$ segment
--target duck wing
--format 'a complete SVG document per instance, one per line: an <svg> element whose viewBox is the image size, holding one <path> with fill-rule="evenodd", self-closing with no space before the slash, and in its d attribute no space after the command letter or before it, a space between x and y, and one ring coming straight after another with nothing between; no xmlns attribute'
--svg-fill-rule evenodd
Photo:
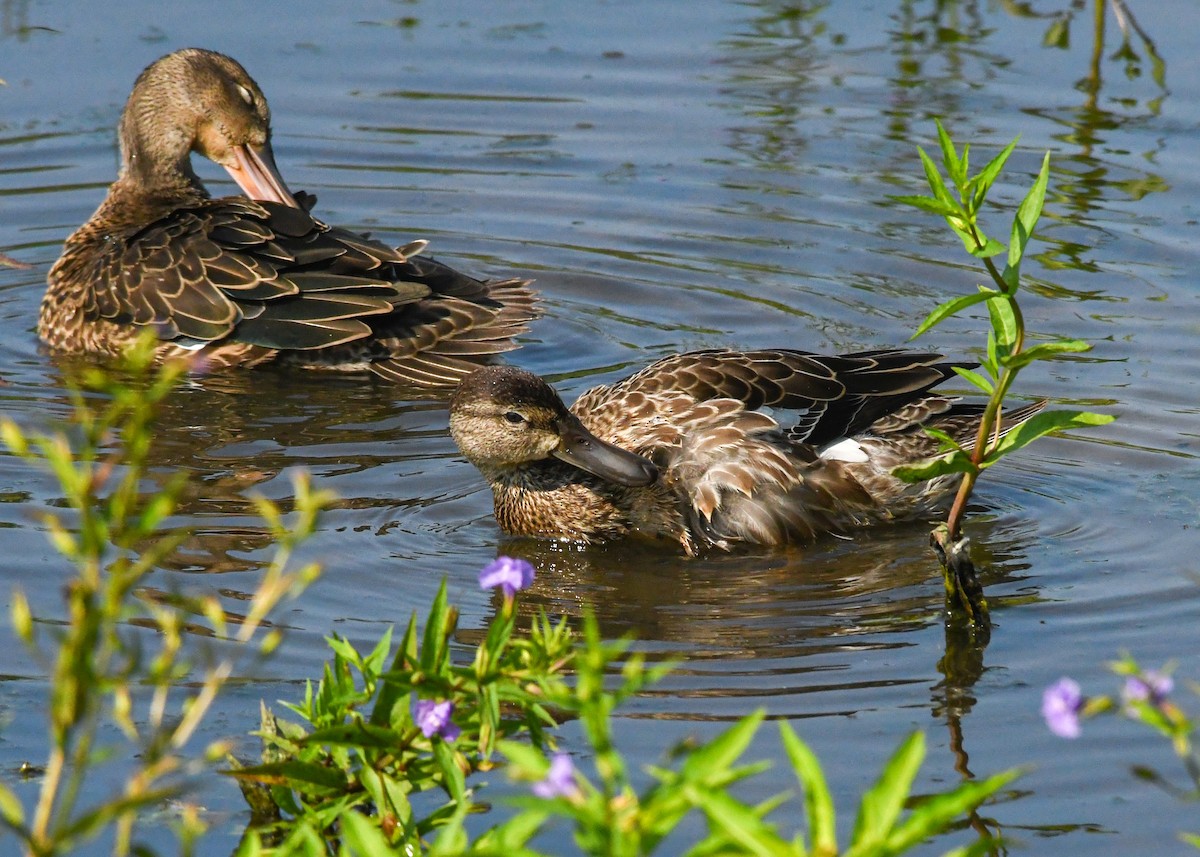
<svg viewBox="0 0 1200 857"><path fill-rule="evenodd" d="M528 329L527 323L539 316L537 295L526 278L482 281L464 274L430 257L410 255L400 269L407 278L428 286L431 294L376 322L378 348L382 351L369 365L371 371L389 380L423 386L444 386L457 384L489 357L518 348L514 338Z"/></svg>
<svg viewBox="0 0 1200 857"><path fill-rule="evenodd" d="M174 210L141 226L107 234L84 312L87 317L154 328L161 339L197 347L226 340L282 350L325 349L371 335L371 317L386 315L427 296L432 290L420 282L396 278L395 270L407 261L401 253L343 230L329 228L300 209L237 198L206 200Z"/></svg>
<svg viewBox="0 0 1200 857"><path fill-rule="evenodd" d="M585 393L573 408L579 415L617 405L635 413L648 402L681 395L695 403L727 398L740 402L747 411L769 408L799 411L789 435L794 442L818 445L859 432L899 408L925 398L926 392L955 373L942 354L898 349L866 351L843 355L825 355L790 349L733 350L713 349L671 355L612 385L594 388Z"/></svg>

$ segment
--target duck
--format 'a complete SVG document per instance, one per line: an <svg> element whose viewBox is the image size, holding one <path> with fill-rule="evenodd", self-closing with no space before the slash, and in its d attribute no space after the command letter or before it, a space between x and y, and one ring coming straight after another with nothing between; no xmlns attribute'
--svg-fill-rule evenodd
<svg viewBox="0 0 1200 857"><path fill-rule="evenodd" d="M114 358L151 330L158 358L187 356L206 369L268 365L367 372L398 383L448 389L495 355L518 347L515 339L539 313L529 279L478 280L424 254L425 240L394 248L360 233L327 225L312 215L315 196L290 192L274 161L269 107L261 88L235 59L210 50L189 47L164 56L140 72L119 122L120 170L96 212L69 237L50 271L37 326L39 338L53 351ZM192 169L192 151L224 167L243 194L213 198Z"/></svg>
<svg viewBox="0 0 1200 857"><path fill-rule="evenodd" d="M939 441L924 430L934 428L970 448L974 441L985 407L931 390L970 364L950 362L940 353L889 348L831 356L791 349L708 349L666 356L626 378L586 390L569 409L551 385L532 372L510 365L483 366L462 380L449 400L449 432L460 451L491 486L496 523L508 534L590 544L637 536L674 544L687 555L748 544L769 547L808 543L826 534L848 536L862 527L932 515L942 508L962 477L956 474L908 484L893 475L892 468L939 454ZM999 431L1009 432L1045 407L1043 400L1005 411Z"/></svg>

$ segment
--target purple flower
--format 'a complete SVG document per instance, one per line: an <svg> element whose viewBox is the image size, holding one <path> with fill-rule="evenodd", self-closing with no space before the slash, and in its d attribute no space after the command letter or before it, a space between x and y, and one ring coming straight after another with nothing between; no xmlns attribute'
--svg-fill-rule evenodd
<svg viewBox="0 0 1200 857"><path fill-rule="evenodd" d="M517 592L530 586L534 577L534 568L528 561L501 556L483 568L478 578L481 588L488 589L500 587L506 599L511 599Z"/></svg>
<svg viewBox="0 0 1200 857"><path fill-rule="evenodd" d="M451 717L454 707L452 702L448 701L437 702L432 700L416 700L414 704L413 716L416 724L427 738L431 738L436 735L449 742L455 741L461 732L460 728L452 722Z"/></svg>
<svg viewBox="0 0 1200 857"><path fill-rule="evenodd" d="M556 753L552 758L547 777L543 780L533 784L532 790L535 795L542 798L564 797L571 798L579 794L579 788L575 780L575 768L569 756L564 753Z"/></svg>
<svg viewBox="0 0 1200 857"><path fill-rule="evenodd" d="M1079 684L1072 679L1064 677L1047 687L1044 692L1041 713L1049 728L1054 734L1064 738L1077 738L1081 733L1079 718L1079 713L1083 706L1084 701Z"/></svg>
<svg viewBox="0 0 1200 857"><path fill-rule="evenodd" d="M1148 670L1139 674L1127 677L1122 693L1122 697L1127 705L1137 702L1148 702L1155 705L1161 704L1173 689L1174 685L1173 679L1167 674L1152 670Z"/></svg>

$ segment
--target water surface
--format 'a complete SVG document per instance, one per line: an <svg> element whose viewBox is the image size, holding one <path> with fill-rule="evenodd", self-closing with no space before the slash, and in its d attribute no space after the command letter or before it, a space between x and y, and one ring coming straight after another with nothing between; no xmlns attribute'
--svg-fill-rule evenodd
<svg viewBox="0 0 1200 857"><path fill-rule="evenodd" d="M1196 270L1200 36L1189 0L1166 0L1130 9L1163 65L1134 33L1128 61L1112 5L936 3L403 2L295 3L281 19L264 3L213 16L210 4L76 4L4 2L0 61L0 250L34 267L0 270L0 411L27 426L45 426L68 411L60 367L39 350L33 331L45 275L65 236L93 211L116 168L113 128L134 76L155 57L186 44L216 48L239 58L271 99L278 161L291 186L316 192L323 218L399 243L423 236L440 258L480 275L535 275L547 308L511 360L555 379L566 398L678 349L727 344L846 350L901 344L934 304L972 289L981 276L940 222L892 203L891 195L921 191L915 146L931 146L934 115L982 159L1022 135L996 200L1014 206L1049 149L1053 174L1024 313L1036 333L1093 340L1093 353L1036 367L1021 378L1021 393L1120 415L1114 426L1036 445L989 475L968 528L983 560L997 628L984 652L945 634L940 579L923 526L896 527L789 551L684 558L633 544L585 550L506 539L491 520L490 495L446 435L444 406L364 378L259 373L207 379L181 389L165 407L154 464L195 476L177 521L197 528L182 554L156 575L156 586L221 592L234 610L269 556L268 538L247 497L253 491L287 501L294 469L305 467L342 497L306 551L328 570L287 614L288 643L219 705L202 738L245 734L257 724L257 699L294 699L327 655L322 636L339 632L364 645L429 602L444 574L463 613L464 646L495 608L474 572L501 551L530 558L540 575L526 606L574 616L594 604L610 637L633 631L653 656L680 658L680 670L622 714L617 737L633 758L655 760L684 736L707 736L758 707L792 722L823 760L848 831L852 804L905 733L924 728L931 744L920 793L1024 762L1038 767L983 815L1011 839L1010 852L1065 854L1187 853L1173 832L1196 827L1186 806L1127 772L1146 763L1183 782L1163 743L1115 719L1096 722L1073 744L1048 735L1037 713L1042 687L1067 672L1094 692L1114 688L1104 663L1126 649L1153 666L1180 655L1182 675L1195 677L1197 437L1200 368ZM47 545L39 514L60 505L61 490L44 474L0 454L0 520L5 546L0 593L22 585L42 617L59 616L66 566ZM44 670L11 644L0 657L4 771L38 755L43 737L29 711L45 698ZM214 779L202 794L216 828L204 854L227 854L246 819L234 788ZM940 327L927 343L955 356L979 353L979 320ZM753 783L748 798L793 788L794 777L781 768ZM775 731L765 728L748 757L778 758ZM1042 44L1055 19L1070 24L1065 47ZM971 841L965 830L927 844L930 854ZM219 169L202 165L215 193L232 192ZM562 831L544 841L548 851L570 848ZM494 775L488 795L510 788Z"/></svg>

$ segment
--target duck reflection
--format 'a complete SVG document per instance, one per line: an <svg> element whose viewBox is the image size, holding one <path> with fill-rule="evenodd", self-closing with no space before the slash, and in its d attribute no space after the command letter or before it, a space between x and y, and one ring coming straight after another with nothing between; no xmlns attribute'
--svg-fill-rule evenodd
<svg viewBox="0 0 1200 857"><path fill-rule="evenodd" d="M591 608L608 638L631 634L668 658L682 655L690 661L707 659L762 659L765 663L798 657L908 646L902 635L942 624L943 597L939 569L928 549L928 529L920 523L877 529L859 540L827 538L803 550L724 554L685 559L671 551L625 542L583 549L567 544L521 539L503 541L498 552L527 559L539 571L532 587L521 599L519 609L532 617L538 611L575 618ZM986 587L1015 583L1027 566L1020 538L998 532L999 522L975 521L975 532L982 566L988 569ZM992 537L1004 548L988 549Z"/></svg>

